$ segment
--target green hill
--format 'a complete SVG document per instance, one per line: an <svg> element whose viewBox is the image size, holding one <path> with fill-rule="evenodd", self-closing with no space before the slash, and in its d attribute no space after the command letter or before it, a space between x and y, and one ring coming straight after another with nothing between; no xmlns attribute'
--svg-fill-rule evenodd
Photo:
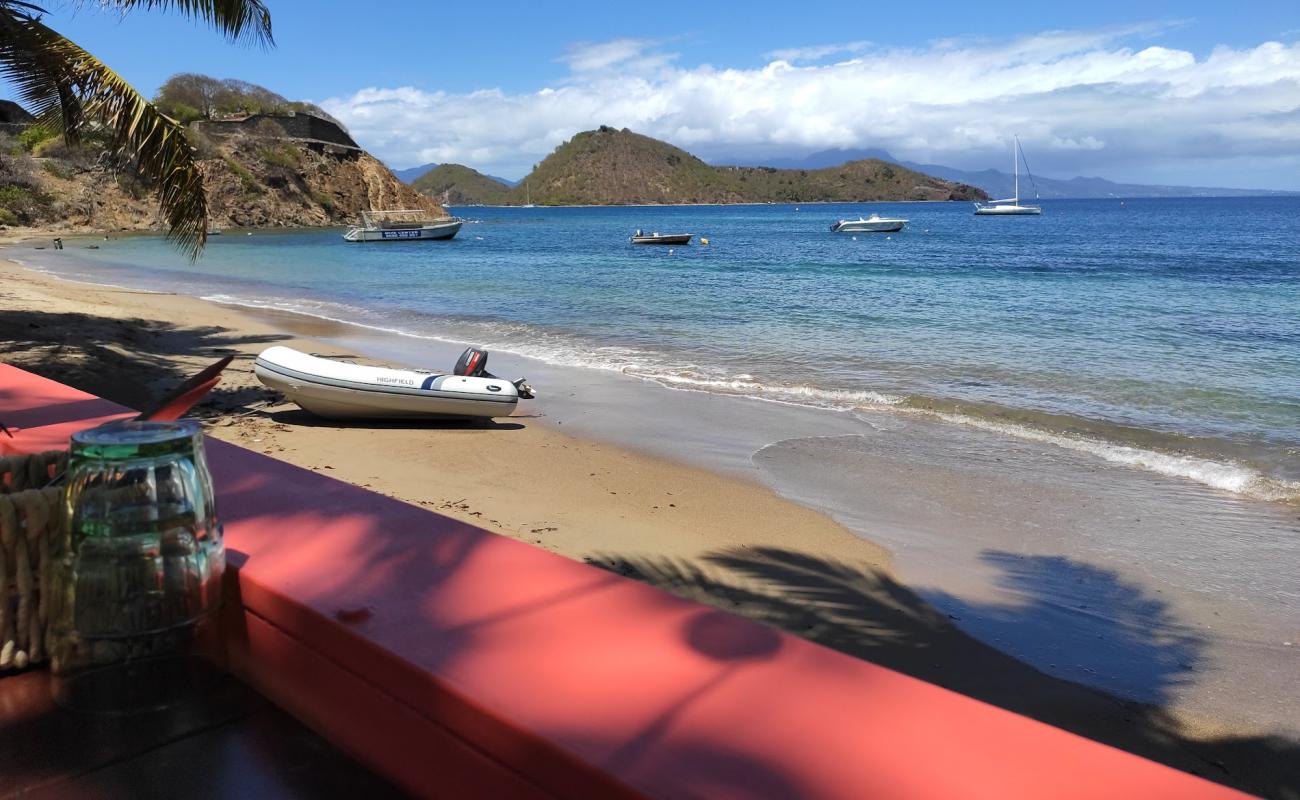
<svg viewBox="0 0 1300 800"><path fill-rule="evenodd" d="M785 170L766 167L713 167L676 146L628 131L604 127L577 134L542 161L520 185L508 191L509 203L523 204L527 185L532 203L543 205L593 205L770 202L845 202L899 200L962 200L987 199L987 194L973 187L949 182L873 158L819 170Z"/></svg>
<svg viewBox="0 0 1300 800"><path fill-rule="evenodd" d="M410 184L415 190L436 200L444 205L507 204L511 198L510 187L470 168L456 164L441 164L423 175Z"/></svg>

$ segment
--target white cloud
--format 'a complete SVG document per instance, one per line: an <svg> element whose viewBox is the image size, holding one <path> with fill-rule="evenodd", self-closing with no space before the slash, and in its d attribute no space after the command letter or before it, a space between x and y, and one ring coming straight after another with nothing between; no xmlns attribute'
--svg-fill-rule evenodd
<svg viewBox="0 0 1300 800"><path fill-rule="evenodd" d="M863 40L844 43L775 50L765 54L765 58L790 62L803 61L819 61L832 55L860 53L872 46L872 42Z"/></svg>
<svg viewBox="0 0 1300 800"><path fill-rule="evenodd" d="M578 43L570 46L565 55L556 60L567 65L576 76L590 76L594 74L616 70L620 73L647 73L660 69L676 58L676 54L652 51L659 44L654 39L622 38L600 43Z"/></svg>
<svg viewBox="0 0 1300 800"><path fill-rule="evenodd" d="M656 41L633 39L573 46L561 60L571 67L568 78L532 93L507 93L491 88L463 95L407 88L371 88L320 103L347 124L360 142L384 159L399 166L432 161L465 163L485 171L517 178L573 133L603 124L629 128L671 142L706 157L733 154L754 158L832 148L882 147L903 158L966 167L1001 165L1010 133L1019 133L1040 173L1101 174L1118 179L1139 179L1144 169L1166 175L1180 159L1194 165L1207 180L1233 159L1294 164L1300 153L1300 43L1268 42L1240 50L1221 46L1199 60L1190 52L1158 46L1132 47L1126 43L1152 27L1119 30L1047 33L1003 42L949 40L914 49L861 49L853 58L833 64L791 63L813 57L817 48L793 50L759 68L677 67ZM818 57L846 52L849 43Z"/></svg>

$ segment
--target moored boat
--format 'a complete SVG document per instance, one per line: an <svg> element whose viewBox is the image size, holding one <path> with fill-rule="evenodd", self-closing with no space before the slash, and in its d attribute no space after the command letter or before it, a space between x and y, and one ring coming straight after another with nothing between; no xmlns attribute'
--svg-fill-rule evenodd
<svg viewBox="0 0 1300 800"><path fill-rule="evenodd" d="M281 392L305 410L322 417L338 419L393 418L401 419L499 417L511 415L520 399L530 399L536 395L524 379L508 381L486 372L487 351L471 347L462 354L452 374L363 365L314 356L283 346L274 346L260 353L254 364L255 374L262 383Z"/></svg>
<svg viewBox="0 0 1300 800"><path fill-rule="evenodd" d="M453 238L463 225L463 220L453 217L431 219L421 210L361 211L361 223L351 227L342 237L348 242L361 242L427 240L443 240Z"/></svg>
<svg viewBox="0 0 1300 800"><path fill-rule="evenodd" d="M988 204L975 203L975 215L1040 215L1042 211L1041 207L1033 205L1021 205L1019 195L1019 165L1024 156L1017 137L1014 138L1013 153L1014 192L1013 198L993 200ZM1032 184L1033 180L1026 161L1026 172Z"/></svg>
<svg viewBox="0 0 1300 800"><path fill-rule="evenodd" d="M648 244L681 245L688 244L695 234L662 234L656 231L649 234L644 234L641 230L637 230L630 239L631 243L636 244Z"/></svg>
<svg viewBox="0 0 1300 800"><path fill-rule="evenodd" d="M870 217L853 220L840 220L830 226L831 232L895 232L901 230L910 220L899 218L888 218L880 217L878 213L873 213Z"/></svg>

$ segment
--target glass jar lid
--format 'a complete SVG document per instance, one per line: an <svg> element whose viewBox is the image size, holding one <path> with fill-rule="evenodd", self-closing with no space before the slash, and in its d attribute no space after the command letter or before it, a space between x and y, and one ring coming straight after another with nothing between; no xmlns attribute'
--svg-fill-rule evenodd
<svg viewBox="0 0 1300 800"><path fill-rule="evenodd" d="M200 430L198 423L192 420L182 420L165 422L132 420L113 421L72 435L72 453L74 457L114 460L121 459L158 456L173 453L192 452L195 438Z"/></svg>

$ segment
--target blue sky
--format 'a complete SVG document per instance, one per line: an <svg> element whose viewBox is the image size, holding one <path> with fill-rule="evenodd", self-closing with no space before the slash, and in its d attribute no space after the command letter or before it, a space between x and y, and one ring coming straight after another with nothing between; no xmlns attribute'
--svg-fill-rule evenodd
<svg viewBox="0 0 1300 800"><path fill-rule="evenodd" d="M190 71L254 81L292 98L319 102L345 121L364 146L396 166L451 160L516 178L567 136L600 123L626 126L673 142L707 158L798 155L829 147L883 147L901 157L971 168L1002 165L1002 142L1018 131L1037 169L1048 175L1094 174L1118 180L1300 188L1300 2L1106 2L1041 4L939 3L890 4L888 13L861 3L563 3L432 4L403 0L371 4L270 0L278 47L268 51L235 46L177 16L138 12L121 19L91 3L50 3L50 24L112 65L149 95L173 72Z"/></svg>

